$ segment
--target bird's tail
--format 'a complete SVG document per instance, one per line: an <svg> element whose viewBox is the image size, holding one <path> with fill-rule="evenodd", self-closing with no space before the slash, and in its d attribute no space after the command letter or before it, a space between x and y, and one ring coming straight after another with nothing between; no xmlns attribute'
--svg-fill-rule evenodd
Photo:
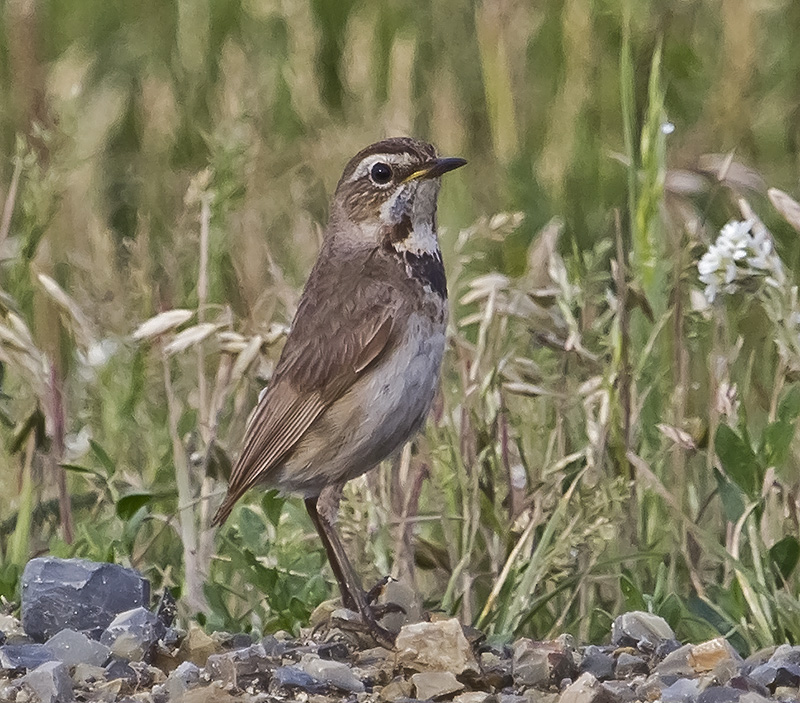
<svg viewBox="0 0 800 703"><path fill-rule="evenodd" d="M211 526L220 526L227 520L239 496L234 497L228 494L221 505L220 505L211 521Z"/></svg>

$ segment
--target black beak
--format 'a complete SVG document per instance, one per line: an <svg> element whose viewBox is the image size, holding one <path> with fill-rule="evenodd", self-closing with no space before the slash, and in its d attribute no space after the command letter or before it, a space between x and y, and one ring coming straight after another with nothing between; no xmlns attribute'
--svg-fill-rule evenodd
<svg viewBox="0 0 800 703"><path fill-rule="evenodd" d="M457 157L445 157L436 159L426 164L405 179L407 181L418 179L424 179L437 178L448 172L461 167L468 163L465 159Z"/></svg>

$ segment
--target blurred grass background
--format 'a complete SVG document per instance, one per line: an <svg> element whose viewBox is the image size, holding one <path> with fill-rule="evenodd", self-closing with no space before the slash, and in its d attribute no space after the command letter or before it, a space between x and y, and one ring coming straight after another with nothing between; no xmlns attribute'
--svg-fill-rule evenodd
<svg viewBox="0 0 800 703"><path fill-rule="evenodd" d="M443 154L466 157L470 166L445 180L439 218L455 316L442 393L426 437L402 458L350 486L341 524L369 578L392 572L414 583L431 607L442 607L501 636L516 632L541 637L568 630L586 640L603 638L614 614L635 606L664 614L683 638L728 633L743 652L774 640L800 641L797 448L794 441L794 368L776 349L773 330L752 300L709 312L692 305L697 257L745 194L774 232L784 261L796 269L800 240L766 203L766 183L797 196L800 140L800 55L794 48L800 5L790 0L544 2L439 0L432 2L152 0L130 3L6 0L0 7L0 284L2 288L3 494L0 498L0 592L14 599L21 566L42 550L132 563L155 582L183 593L185 612L216 628L296 628L331 590L324 557L298 502L257 494L217 536L206 529L247 416L268 375L320 241L330 194L348 157L385 135L408 134L434 142ZM186 335L130 335L149 317L175 308L195 311ZM730 427L743 464L738 472L716 458L718 427ZM783 451L776 454L761 433L776 425Z"/></svg>

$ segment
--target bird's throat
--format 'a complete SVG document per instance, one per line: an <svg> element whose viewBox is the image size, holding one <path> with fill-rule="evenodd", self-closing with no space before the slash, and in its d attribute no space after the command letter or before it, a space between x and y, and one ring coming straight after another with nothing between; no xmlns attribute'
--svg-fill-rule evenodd
<svg viewBox="0 0 800 703"><path fill-rule="evenodd" d="M382 242L385 250L397 257L403 265L408 276L418 282L426 289L444 298L447 297L445 272L436 234L434 222L420 223L413 223L409 217L405 216L397 223L384 227Z"/></svg>

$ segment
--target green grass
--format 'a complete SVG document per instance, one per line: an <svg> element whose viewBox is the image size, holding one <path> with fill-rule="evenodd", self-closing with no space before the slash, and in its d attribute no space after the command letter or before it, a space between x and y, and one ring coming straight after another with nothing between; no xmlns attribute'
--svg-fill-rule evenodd
<svg viewBox="0 0 800 703"><path fill-rule="evenodd" d="M471 164L445 180L439 214L453 313L442 391L426 433L408 453L349 485L340 526L367 581L389 572L412 578L429 607L442 607L502 638L521 633L541 638L569 630L584 640L602 639L616 613L634 607L659 611L685 639L727 634L744 653L774 641L800 641L796 330L785 320L800 258L800 238L765 197L765 183L797 197L797 5L691 2L665 8L659 2L548 3L430 2L194 3L154 2L125 6L82 0L68 4L41 2L31 15L12 2L0 9L0 343L4 494L0 499L0 593L14 599L24 561L43 551L130 563L154 581L181 592L183 613L216 628L296 629L332 590L322 550L298 500L253 493L216 535L206 529L259 390L268 378L318 246L331 192L347 158L372 140L401 132L434 141L443 154L464 156ZM791 280L780 305L754 288L700 309L696 262L743 196L771 229ZM141 323L172 308L191 311L162 335L131 336Z"/></svg>

